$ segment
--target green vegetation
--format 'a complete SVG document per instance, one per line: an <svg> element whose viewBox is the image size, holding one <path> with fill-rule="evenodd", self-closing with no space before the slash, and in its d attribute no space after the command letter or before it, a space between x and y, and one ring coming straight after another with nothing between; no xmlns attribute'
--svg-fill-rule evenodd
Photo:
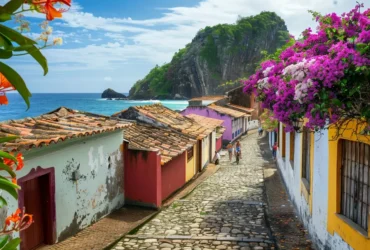
<svg viewBox="0 0 370 250"><path fill-rule="evenodd" d="M245 51L261 47L266 47L266 45L261 45L261 40L269 41L274 38L274 42L263 55L266 56L270 53L274 53L276 49L284 45L289 37L284 21L279 16L272 12L262 12L261 14L249 17L239 17L235 24L220 24L213 27L206 27L198 32L197 37L189 44L175 53L170 63L154 67L144 79L137 81L130 91L130 97L140 98L171 95L174 84L180 84L178 76L179 69L184 66L188 66L188 59L194 57L199 57L206 61L212 78L221 82L223 81L220 70L222 63L221 58L245 54ZM256 58L255 61L248 62L248 64L257 64L260 58ZM218 89L222 90L230 86L223 85ZM246 72L236 77L244 77ZM278 34L273 37L271 37L274 33Z"/></svg>

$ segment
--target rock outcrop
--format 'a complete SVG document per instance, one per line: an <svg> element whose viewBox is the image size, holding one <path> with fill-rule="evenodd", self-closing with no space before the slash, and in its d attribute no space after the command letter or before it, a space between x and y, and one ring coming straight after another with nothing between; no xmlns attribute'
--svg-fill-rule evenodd
<svg viewBox="0 0 370 250"><path fill-rule="evenodd" d="M273 12L264 12L255 16L244 18L240 18L234 25L222 24L212 27L207 27L199 31L191 43L184 48L175 53L170 63L154 67L144 79L137 81L131 89L129 95L129 99L174 99L175 97L188 98L196 97L204 95L210 95L223 94L229 85L231 89L237 87L233 84L225 84L227 82L232 82L240 78L247 77L255 71L256 67L263 57L262 50L272 54L289 39L289 34L284 21Z"/></svg>
<svg viewBox="0 0 370 250"><path fill-rule="evenodd" d="M112 89L109 88L107 89L102 93L101 98L115 98L126 99L127 97L123 94L117 92Z"/></svg>

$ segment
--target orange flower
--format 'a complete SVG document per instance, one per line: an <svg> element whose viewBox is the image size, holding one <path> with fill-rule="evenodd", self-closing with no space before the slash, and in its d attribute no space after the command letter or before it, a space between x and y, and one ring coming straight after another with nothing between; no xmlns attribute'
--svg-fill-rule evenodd
<svg viewBox="0 0 370 250"><path fill-rule="evenodd" d="M39 11L39 12L47 14L46 15L47 20L53 20L54 18L58 18L62 17L62 12L66 12L65 11L64 9L59 9L57 10L54 6L54 4L59 3L64 4L68 6L71 6L71 0L33 0L32 3L32 4L37 6Z"/></svg>
<svg viewBox="0 0 370 250"><path fill-rule="evenodd" d="M7 89L11 88L12 91L15 88L12 85L5 76L1 73L0 74L0 89Z"/></svg>
<svg viewBox="0 0 370 250"><path fill-rule="evenodd" d="M18 208L13 214L7 217L5 221L6 225L8 225L8 226L12 223L10 222L16 223L21 219L20 214L21 214L21 210Z"/></svg>
<svg viewBox="0 0 370 250"><path fill-rule="evenodd" d="M12 178L12 183L16 184L17 186L17 179L16 178Z"/></svg>
<svg viewBox="0 0 370 250"><path fill-rule="evenodd" d="M0 105L7 105L8 104L8 100L4 92L0 92Z"/></svg>
<svg viewBox="0 0 370 250"><path fill-rule="evenodd" d="M18 153L17 157L16 155L17 162L18 160L16 170L18 171L22 169L24 167L24 163L23 159L24 159L22 154L21 153Z"/></svg>

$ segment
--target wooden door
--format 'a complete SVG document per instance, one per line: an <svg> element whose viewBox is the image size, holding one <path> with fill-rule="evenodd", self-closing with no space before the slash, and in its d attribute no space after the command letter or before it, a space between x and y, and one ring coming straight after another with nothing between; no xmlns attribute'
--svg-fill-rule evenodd
<svg viewBox="0 0 370 250"><path fill-rule="evenodd" d="M212 133L210 133L209 138L209 163L212 163L214 151L213 153L212 149Z"/></svg>
<svg viewBox="0 0 370 250"><path fill-rule="evenodd" d="M26 213L33 214L34 223L26 230L24 232L22 239L23 243L22 246L22 250L31 250L41 246L46 243L47 227L48 219L47 221L48 210L48 206L47 202L48 198L47 192L49 188L48 181L48 175L44 175L24 182L22 187L24 194L24 205L26 208Z"/></svg>

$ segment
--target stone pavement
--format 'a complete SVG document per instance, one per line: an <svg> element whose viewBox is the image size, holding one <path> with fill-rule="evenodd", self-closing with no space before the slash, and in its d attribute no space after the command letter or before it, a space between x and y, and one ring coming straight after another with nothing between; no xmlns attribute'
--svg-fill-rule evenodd
<svg viewBox="0 0 370 250"><path fill-rule="evenodd" d="M170 206L162 211L153 219L142 227L133 235L128 235L124 238L113 248L114 250L135 249L237 249L245 250L250 249L275 249L265 215L265 207L263 173L263 167L266 162L262 158L257 140L257 134L253 134L242 140L242 158L237 166L235 162L229 162L227 155L222 158L219 170L207 179L185 198L176 201Z"/></svg>

